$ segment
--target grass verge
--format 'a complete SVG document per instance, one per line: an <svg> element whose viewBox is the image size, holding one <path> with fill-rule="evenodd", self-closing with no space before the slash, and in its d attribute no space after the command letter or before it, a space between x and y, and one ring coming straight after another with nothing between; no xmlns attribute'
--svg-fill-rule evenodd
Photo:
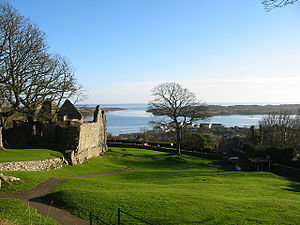
<svg viewBox="0 0 300 225"><path fill-rule="evenodd" d="M30 225L34 224L53 225L58 225L58 223L54 220L42 214L37 212L37 210L27 205L23 202L21 200L15 199L0 199L0 218L5 219L3 220L2 220L4 224L9 224L7 225L14 224ZM0 224L3 224L2 223L0 219Z"/></svg>
<svg viewBox="0 0 300 225"><path fill-rule="evenodd" d="M63 154L59 152L48 149L7 149L3 150L0 150L0 162L8 162L25 161L42 160L63 157Z"/></svg>

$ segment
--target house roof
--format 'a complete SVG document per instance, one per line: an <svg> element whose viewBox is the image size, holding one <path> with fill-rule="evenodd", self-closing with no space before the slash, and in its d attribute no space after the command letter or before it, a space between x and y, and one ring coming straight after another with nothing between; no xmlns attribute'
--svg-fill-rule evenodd
<svg viewBox="0 0 300 225"><path fill-rule="evenodd" d="M83 118L82 114L76 109L76 107L68 100L67 99L59 110L57 115L58 119L58 120L63 121L80 120L84 119Z"/></svg>

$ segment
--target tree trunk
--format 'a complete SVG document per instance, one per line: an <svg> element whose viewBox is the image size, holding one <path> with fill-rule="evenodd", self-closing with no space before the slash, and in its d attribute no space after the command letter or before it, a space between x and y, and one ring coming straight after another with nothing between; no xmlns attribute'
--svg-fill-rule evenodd
<svg viewBox="0 0 300 225"><path fill-rule="evenodd" d="M28 119L28 123L31 129L30 145L31 144L36 144L37 140L36 124L36 122L33 116L28 116L27 119Z"/></svg>
<svg viewBox="0 0 300 225"><path fill-rule="evenodd" d="M181 133L181 129L177 128L176 129L176 138L177 144L176 142L177 147L176 145L177 150L177 154L180 155L181 153L181 141L182 137Z"/></svg>
<svg viewBox="0 0 300 225"><path fill-rule="evenodd" d="M2 137L3 126L0 126L0 150L3 150L4 149L3 142L3 135Z"/></svg>

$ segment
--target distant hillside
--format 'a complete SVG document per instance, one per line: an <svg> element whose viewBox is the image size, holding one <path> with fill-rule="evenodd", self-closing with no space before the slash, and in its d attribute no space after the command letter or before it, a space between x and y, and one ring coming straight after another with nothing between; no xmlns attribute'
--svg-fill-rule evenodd
<svg viewBox="0 0 300 225"><path fill-rule="evenodd" d="M284 104L280 105L264 105L266 106L258 105L240 105L228 106L212 105L208 105L209 111L213 116L220 115L247 115L262 114L266 114L282 112L289 112L292 114L299 114L300 112L300 104ZM95 107L89 107L85 106L83 107L77 107L78 110L82 113L84 117L92 117L94 113ZM128 108L101 108L106 112L124 110L131 110Z"/></svg>
<svg viewBox="0 0 300 225"><path fill-rule="evenodd" d="M288 112L292 114L299 114L300 112L300 104L283 104L279 105L241 105L227 106L213 105L209 105L209 112L213 115L232 115L236 114L243 115L264 114L276 113L281 112Z"/></svg>

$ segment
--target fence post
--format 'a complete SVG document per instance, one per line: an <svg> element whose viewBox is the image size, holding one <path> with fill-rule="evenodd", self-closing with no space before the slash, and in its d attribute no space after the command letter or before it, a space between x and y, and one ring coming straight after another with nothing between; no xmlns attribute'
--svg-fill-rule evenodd
<svg viewBox="0 0 300 225"><path fill-rule="evenodd" d="M93 223L92 213L91 211L89 217L90 225L94 224Z"/></svg>
<svg viewBox="0 0 300 225"><path fill-rule="evenodd" d="M118 210L118 225L122 224L121 223L121 221L119 220L121 220L120 216L121 218L121 212L119 207Z"/></svg>

